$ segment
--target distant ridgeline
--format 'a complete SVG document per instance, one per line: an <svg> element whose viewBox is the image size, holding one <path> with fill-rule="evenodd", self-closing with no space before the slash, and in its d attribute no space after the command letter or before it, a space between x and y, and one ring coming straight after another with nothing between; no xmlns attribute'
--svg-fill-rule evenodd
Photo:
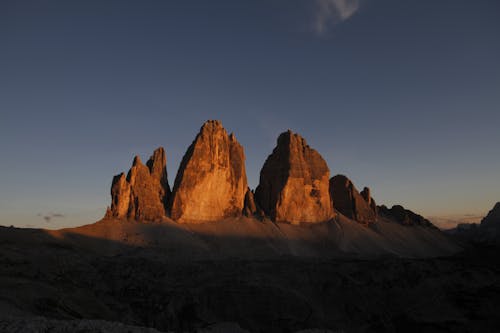
<svg viewBox="0 0 500 333"><path fill-rule="evenodd" d="M360 193L346 176L338 175L331 178L328 166L320 154L309 146L305 139L289 130L279 135L276 146L266 160L260 172L260 182L254 192L248 187L246 174L244 150L233 133L228 134L219 121L211 120L205 123L183 157L172 190L167 180L166 155L163 148L158 148L144 165L137 155L127 175L121 173L113 178L111 190L112 202L106 213L106 217L141 221L160 221L169 218L181 223L201 223L244 215L261 219L268 218L275 222L286 222L291 224L324 222L333 219L339 214L365 225L372 225L382 218L406 225L433 226L428 220L400 206L387 207L377 206L367 186Z"/></svg>
<svg viewBox="0 0 500 333"><path fill-rule="evenodd" d="M447 231L447 232L456 236L460 239L464 241L483 243L493 243L500 244L500 202L497 202L494 206L482 220L479 224L475 223L459 223L456 228Z"/></svg>

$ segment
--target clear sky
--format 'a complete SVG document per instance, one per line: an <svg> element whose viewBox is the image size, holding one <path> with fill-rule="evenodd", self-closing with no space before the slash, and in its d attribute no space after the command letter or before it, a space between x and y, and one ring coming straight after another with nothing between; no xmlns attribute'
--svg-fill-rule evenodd
<svg viewBox="0 0 500 333"><path fill-rule="evenodd" d="M500 200L500 0L399 0L135 1L1 0L0 11L0 224L51 228L91 223L101 217L110 201L109 189L113 175L129 169L135 153L146 159L158 145L166 147L167 167L171 185L183 154L206 119L220 119L245 147L250 187L257 186L259 172L279 133L289 128L303 135L327 160L332 174L344 173L359 187L370 186L377 202L389 205L399 203L423 215L460 214L483 214Z"/></svg>

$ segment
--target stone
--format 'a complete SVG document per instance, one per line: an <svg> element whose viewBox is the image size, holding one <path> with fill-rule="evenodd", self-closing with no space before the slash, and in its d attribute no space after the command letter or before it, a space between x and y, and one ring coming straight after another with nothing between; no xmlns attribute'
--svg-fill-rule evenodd
<svg viewBox="0 0 500 333"><path fill-rule="evenodd" d="M500 202L497 202L493 208L488 212L487 216L482 219L480 224L481 228L488 228L486 229L493 228L500 229Z"/></svg>
<svg viewBox="0 0 500 333"><path fill-rule="evenodd" d="M329 192L329 179L330 171L325 161L317 151L308 146L305 139L289 130L278 137L276 146L265 162L260 173L260 181L255 193L255 198L258 206L275 222L288 222L294 224L305 222L322 222L331 219L334 214Z"/></svg>
<svg viewBox="0 0 500 333"><path fill-rule="evenodd" d="M402 225L409 226L420 226L435 227L430 221L426 219L422 216L415 213L410 210L406 209L400 205L395 205L391 207L393 208L388 208L384 205L378 206L378 210L380 215L393 220Z"/></svg>
<svg viewBox="0 0 500 333"><path fill-rule="evenodd" d="M196 223L219 220L229 217L241 215L244 207L245 196L247 192L247 180L245 168L245 159L244 150L233 134L228 135L220 121L210 120L205 123L184 156L175 180L171 208L171 217L179 223L190 222Z"/></svg>
<svg viewBox="0 0 500 333"><path fill-rule="evenodd" d="M168 183L166 167L166 158L164 148L157 148L144 166L139 156L134 157L133 165L126 177L123 172L113 178L111 190L112 203L109 212L105 215L119 218L126 218L130 219L154 221L163 219L167 214L167 205L170 194L170 188Z"/></svg>
<svg viewBox="0 0 500 333"><path fill-rule="evenodd" d="M335 209L347 217L358 222L365 224L374 223L377 218L376 208L374 208L374 201L371 197L369 188L364 187L363 194L359 193L350 179L343 175L336 175L330 179L330 193Z"/></svg>

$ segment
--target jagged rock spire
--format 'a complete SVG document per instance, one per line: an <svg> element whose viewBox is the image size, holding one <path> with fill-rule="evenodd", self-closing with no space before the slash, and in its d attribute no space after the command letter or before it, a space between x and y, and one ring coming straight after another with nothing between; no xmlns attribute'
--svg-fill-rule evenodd
<svg viewBox="0 0 500 333"><path fill-rule="evenodd" d="M170 196L170 188L168 183L166 167L166 158L164 148L157 148L144 166L139 156L135 156L132 167L129 171L127 177L122 173L114 177L111 189L112 202L108 215L119 218L127 218L141 220L160 220L166 216L167 209L166 205Z"/></svg>

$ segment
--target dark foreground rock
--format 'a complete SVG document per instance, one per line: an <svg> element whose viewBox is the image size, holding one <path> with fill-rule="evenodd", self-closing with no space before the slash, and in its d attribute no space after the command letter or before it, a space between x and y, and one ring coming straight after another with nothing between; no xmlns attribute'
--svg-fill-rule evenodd
<svg viewBox="0 0 500 333"><path fill-rule="evenodd" d="M101 328L90 327L86 332L103 332L120 324L134 326L128 331L143 332L142 327L150 327L160 331L189 332L203 332L217 324L224 328L216 332L233 332L240 328L252 332L294 332L312 328L349 332L478 332L491 332L500 326L497 310L500 306L500 265L497 259L498 248L477 249L447 258L405 259L387 256L373 260L346 258L329 259L286 256L265 260L245 260L237 257L215 260L177 260L170 249L124 245L119 254L105 255L92 250L113 247L113 242L101 239L86 239L81 235L66 235L64 239L39 230L20 230L13 228L0 228L0 317L12 319L0 320L0 328L8 328L30 317L45 317L39 323L42 333L62 325L72 327L106 321ZM86 249L81 245L91 241L93 246Z"/></svg>
<svg viewBox="0 0 500 333"><path fill-rule="evenodd" d="M112 322L101 320L78 319L70 320L60 320L41 317L0 317L0 332L12 332L35 333L45 332L56 333L94 333L98 332L107 333L161 333L157 330L152 328L141 327L129 325L125 325L119 322Z"/></svg>

